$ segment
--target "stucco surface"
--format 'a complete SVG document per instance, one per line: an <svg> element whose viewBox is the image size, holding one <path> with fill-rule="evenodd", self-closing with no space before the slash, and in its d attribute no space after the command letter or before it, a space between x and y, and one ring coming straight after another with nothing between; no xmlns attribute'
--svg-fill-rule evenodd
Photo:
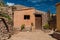
<svg viewBox="0 0 60 40"><path fill-rule="evenodd" d="M57 30L60 31L60 5L58 5L57 7L56 5L56 9L57 15L56 13L57 19Z"/></svg>

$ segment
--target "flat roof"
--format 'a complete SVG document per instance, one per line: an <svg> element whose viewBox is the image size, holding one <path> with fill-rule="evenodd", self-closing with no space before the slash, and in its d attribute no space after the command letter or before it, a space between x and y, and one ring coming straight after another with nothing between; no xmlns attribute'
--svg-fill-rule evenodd
<svg viewBox="0 0 60 40"><path fill-rule="evenodd" d="M33 8L21 8L23 9L15 10L13 11L19 11L28 10L35 9Z"/></svg>

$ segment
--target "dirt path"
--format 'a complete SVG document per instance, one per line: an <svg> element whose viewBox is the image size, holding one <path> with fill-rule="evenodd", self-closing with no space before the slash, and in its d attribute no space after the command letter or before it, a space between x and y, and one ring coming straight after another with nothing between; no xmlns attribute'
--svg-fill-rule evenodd
<svg viewBox="0 0 60 40"><path fill-rule="evenodd" d="M41 31L33 32L19 32L18 34L14 34L9 40L57 40L53 38L47 34L40 30Z"/></svg>

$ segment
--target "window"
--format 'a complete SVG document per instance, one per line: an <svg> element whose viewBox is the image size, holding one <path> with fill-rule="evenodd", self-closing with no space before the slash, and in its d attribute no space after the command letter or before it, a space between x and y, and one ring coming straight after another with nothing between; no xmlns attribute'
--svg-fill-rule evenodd
<svg viewBox="0 0 60 40"><path fill-rule="evenodd" d="M24 19L27 20L25 19L30 19L30 15L24 15Z"/></svg>

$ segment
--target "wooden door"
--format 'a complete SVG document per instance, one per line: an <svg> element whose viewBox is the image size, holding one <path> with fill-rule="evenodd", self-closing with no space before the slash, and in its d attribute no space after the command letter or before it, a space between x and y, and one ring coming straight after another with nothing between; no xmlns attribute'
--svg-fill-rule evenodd
<svg viewBox="0 0 60 40"><path fill-rule="evenodd" d="M36 29L41 29L42 27L42 19L41 15L36 15L35 18L35 23Z"/></svg>

